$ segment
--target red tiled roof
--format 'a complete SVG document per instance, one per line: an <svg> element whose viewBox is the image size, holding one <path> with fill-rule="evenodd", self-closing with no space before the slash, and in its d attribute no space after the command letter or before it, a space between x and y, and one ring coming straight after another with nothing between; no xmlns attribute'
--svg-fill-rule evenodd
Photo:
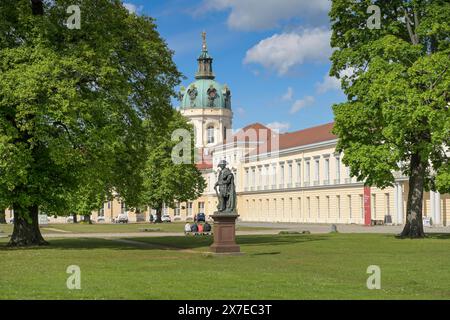
<svg viewBox="0 0 450 320"><path fill-rule="evenodd" d="M329 123L313 127L292 132L280 134L280 140L279 144L280 150L287 149L300 146L317 143L335 139L338 137L331 132L334 124L334 122Z"/></svg>
<svg viewBox="0 0 450 320"><path fill-rule="evenodd" d="M196 166L198 170L206 170L211 169L213 165L211 164L213 163L209 163L201 162L202 163L197 163Z"/></svg>
<svg viewBox="0 0 450 320"><path fill-rule="evenodd" d="M335 122L325 124L313 127L292 132L285 133L279 134L278 149L276 145L272 146L274 147L280 151L286 149L307 145L326 141L333 140L337 138L331 131ZM252 156L272 151L272 147L271 148L272 141L268 140L266 143L259 146L255 149L250 152L247 156Z"/></svg>

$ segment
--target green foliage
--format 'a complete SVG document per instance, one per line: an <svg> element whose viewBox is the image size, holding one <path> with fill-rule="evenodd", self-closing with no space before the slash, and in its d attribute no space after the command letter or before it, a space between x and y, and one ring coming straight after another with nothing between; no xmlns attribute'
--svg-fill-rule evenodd
<svg viewBox="0 0 450 320"><path fill-rule="evenodd" d="M168 206L173 207L176 202L183 202L198 198L202 193L206 186L206 182L194 162L195 156L193 127L179 112L174 110L170 116L169 125L165 127L149 124L148 156L143 173L144 189L142 196L141 203L150 205L153 208L157 209L161 208L164 202ZM186 129L190 134L191 141L190 148L190 154L191 162L186 164L184 163L176 164L172 159L172 151L174 147L180 141L173 141L171 138L173 132L178 129ZM158 134L154 133L156 130Z"/></svg>
<svg viewBox="0 0 450 320"><path fill-rule="evenodd" d="M98 206L116 190L130 205L138 203L141 170L145 161L145 132L144 121L164 124L166 114L171 112L170 99L174 94L173 87L179 83L180 74L172 60L172 53L159 35L151 18L129 14L119 0L59 0L46 2L43 16L32 16L29 0L3 0L0 4L0 205L21 207L38 205L40 209L50 214L61 215L78 211L87 213ZM81 30L71 30L63 25L68 17L66 10L69 5L79 5L81 9Z"/></svg>
<svg viewBox="0 0 450 320"><path fill-rule="evenodd" d="M417 154L425 167L426 188L437 189L441 192L450 192L450 187L448 157L447 153L450 143L450 113L449 108L450 70L450 25L448 21L450 14L450 3L444 0L386 1L370 1L334 0L330 14L332 25L332 47L336 48L332 56L332 68L329 75L340 77L343 89L348 98L346 102L334 105L335 123L334 132L339 136L338 151L344 151L343 162L351 167L351 174L367 184L382 187L392 185L394 178L392 172L397 170L409 175L411 169L409 165L412 154ZM370 29L366 26L367 20L371 14L366 13L367 7L372 4L378 5L381 10L381 29ZM407 22L411 27L408 32Z"/></svg>

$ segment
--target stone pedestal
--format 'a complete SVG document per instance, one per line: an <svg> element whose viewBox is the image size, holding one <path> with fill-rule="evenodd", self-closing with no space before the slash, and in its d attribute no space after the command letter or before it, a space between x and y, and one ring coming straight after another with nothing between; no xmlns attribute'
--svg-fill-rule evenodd
<svg viewBox="0 0 450 320"><path fill-rule="evenodd" d="M210 251L214 253L240 253L240 247L236 244L235 239L235 229L236 219L240 216L236 214L219 213L215 212L214 214L209 216L214 220L213 230L214 236L214 243L210 247Z"/></svg>

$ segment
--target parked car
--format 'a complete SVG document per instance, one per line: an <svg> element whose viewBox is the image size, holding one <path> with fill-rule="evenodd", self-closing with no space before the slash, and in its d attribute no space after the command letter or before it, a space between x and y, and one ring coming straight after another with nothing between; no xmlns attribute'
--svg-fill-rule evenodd
<svg viewBox="0 0 450 320"><path fill-rule="evenodd" d="M69 215L66 219L66 222L69 223L73 223L74 221L74 219L72 215L70 217Z"/></svg>
<svg viewBox="0 0 450 320"><path fill-rule="evenodd" d="M114 220L115 223L128 223L128 218L127 214L119 214Z"/></svg>
<svg viewBox="0 0 450 320"><path fill-rule="evenodd" d="M171 217L168 215L162 215L161 220L163 222L171 222Z"/></svg>
<svg viewBox="0 0 450 320"><path fill-rule="evenodd" d="M198 213L196 219L197 222L205 222L206 218L204 213Z"/></svg>
<svg viewBox="0 0 450 320"><path fill-rule="evenodd" d="M97 222L99 223L100 222L105 222L105 220L104 216L101 216L97 218Z"/></svg>

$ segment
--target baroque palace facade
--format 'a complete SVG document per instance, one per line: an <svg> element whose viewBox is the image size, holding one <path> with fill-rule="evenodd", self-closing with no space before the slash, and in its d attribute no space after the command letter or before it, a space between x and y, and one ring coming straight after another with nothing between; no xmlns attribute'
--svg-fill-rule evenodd
<svg viewBox="0 0 450 320"><path fill-rule="evenodd" d="M398 173L393 173L396 178L394 186L383 189L366 187L355 179L350 177L350 171L342 162L342 154L335 152L337 137L331 133L333 122L298 131L279 134L258 123L251 124L236 132L232 132L232 122L231 93L230 88L217 82L212 67L212 58L208 52L204 33L202 51L198 59L198 70L195 81L186 88L181 88L179 96L181 113L195 126L195 145L201 155L197 165L207 182L207 187L202 196L196 200L178 204L176 208L164 208L163 213L171 216L172 220L190 220L198 213L212 214L216 211L217 201L214 186L218 176L217 165L221 160L226 160L234 174L237 194L237 209L241 221L358 224L367 225L377 223L404 224L406 216L406 200L408 192L408 178ZM431 219L433 225L450 226L450 198L448 194L440 194L436 192L425 192L423 214L426 219ZM118 214L127 214L130 222L149 221L151 209L139 215L129 210L119 197L113 201L106 202L103 207L92 215L92 221L112 222ZM50 222L67 222L66 217L50 218ZM13 213L7 209L7 217Z"/></svg>

